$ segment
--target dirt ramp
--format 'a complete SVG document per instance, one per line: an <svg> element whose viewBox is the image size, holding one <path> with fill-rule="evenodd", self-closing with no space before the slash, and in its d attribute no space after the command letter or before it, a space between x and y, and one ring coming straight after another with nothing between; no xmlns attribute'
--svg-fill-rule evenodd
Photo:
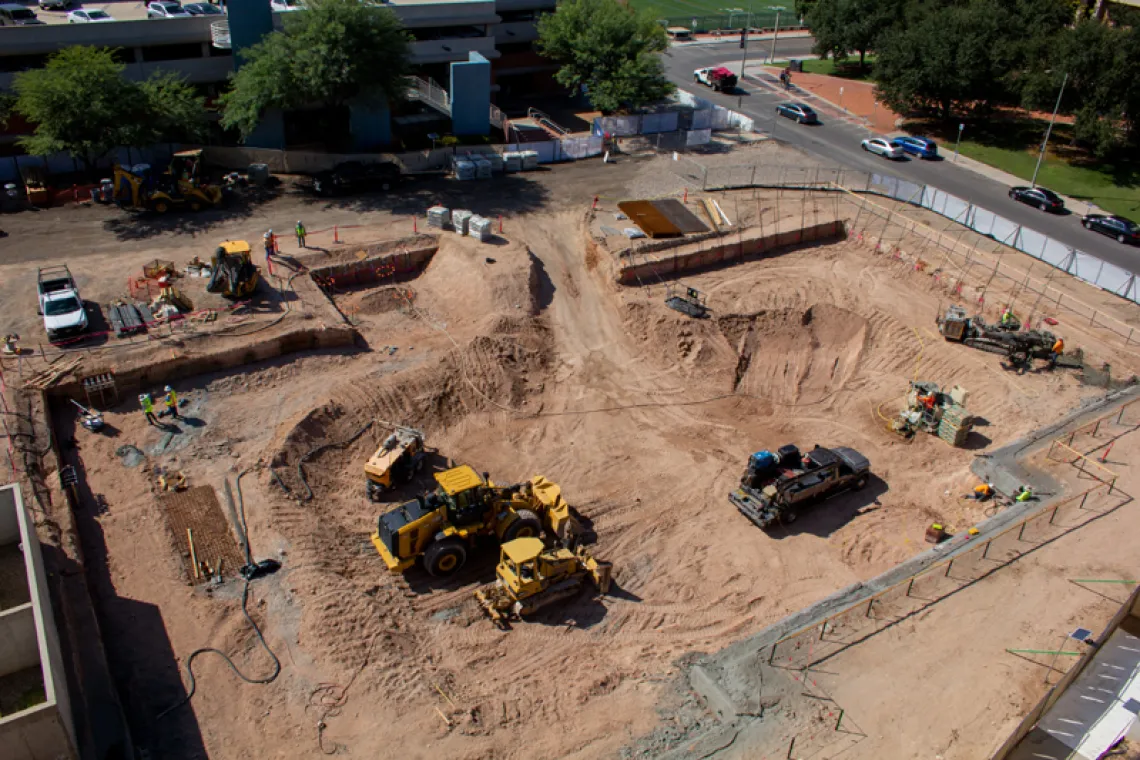
<svg viewBox="0 0 1140 760"><path fill-rule="evenodd" d="M868 331L867 319L851 311L827 304L817 304L804 309L784 309L745 315L724 315L717 320L718 326L737 352L734 390L786 403L809 403L821 400L845 386L858 368L863 355Z"/></svg>

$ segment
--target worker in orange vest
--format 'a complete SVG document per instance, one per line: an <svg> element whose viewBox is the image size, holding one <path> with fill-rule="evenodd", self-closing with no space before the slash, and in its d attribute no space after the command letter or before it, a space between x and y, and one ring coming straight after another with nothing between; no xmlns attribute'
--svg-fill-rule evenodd
<svg viewBox="0 0 1140 760"><path fill-rule="evenodd" d="M1054 368L1060 356L1062 356L1064 351L1064 343L1062 338L1058 337L1052 347L1049 357L1049 365L1050 369Z"/></svg>

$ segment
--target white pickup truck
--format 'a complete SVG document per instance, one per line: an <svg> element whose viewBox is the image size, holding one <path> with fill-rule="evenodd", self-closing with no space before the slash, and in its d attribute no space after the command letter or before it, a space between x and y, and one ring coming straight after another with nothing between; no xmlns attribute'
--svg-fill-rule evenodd
<svg viewBox="0 0 1140 760"><path fill-rule="evenodd" d="M67 265L41 268L38 271L38 313L43 316L44 324L49 341L55 341L83 333L88 327L89 323L86 309L74 280Z"/></svg>
<svg viewBox="0 0 1140 760"><path fill-rule="evenodd" d="M738 81L737 75L725 67L707 67L694 70L694 81L701 83L719 92L731 92L736 88Z"/></svg>

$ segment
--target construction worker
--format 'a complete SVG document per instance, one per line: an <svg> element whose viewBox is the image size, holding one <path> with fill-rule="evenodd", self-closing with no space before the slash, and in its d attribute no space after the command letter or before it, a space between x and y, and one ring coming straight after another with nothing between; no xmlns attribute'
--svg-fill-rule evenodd
<svg viewBox="0 0 1140 760"><path fill-rule="evenodd" d="M177 395L173 388L168 385L164 387L165 393L164 402L167 411L173 418L180 419L177 407L178 402Z"/></svg>
<svg viewBox="0 0 1140 760"><path fill-rule="evenodd" d="M272 228L263 234L263 241L267 263L269 262L274 252L274 244L275 240Z"/></svg>
<svg viewBox="0 0 1140 760"><path fill-rule="evenodd" d="M295 230L298 246L303 249L306 248L306 230L302 222L299 219L296 224Z"/></svg>
<svg viewBox="0 0 1140 760"><path fill-rule="evenodd" d="M920 396L918 398L919 403L928 411L932 411L935 405L936 399L935 394L928 394L930 395Z"/></svg>
<svg viewBox="0 0 1140 760"><path fill-rule="evenodd" d="M1020 502L1025 502L1033 498L1033 495L1029 485L1022 485L1019 489L1015 496L1015 501Z"/></svg>
<svg viewBox="0 0 1140 760"><path fill-rule="evenodd" d="M971 498L978 501L986 501L993 497L994 490L993 485L989 483L984 483L975 487Z"/></svg>
<svg viewBox="0 0 1140 760"><path fill-rule="evenodd" d="M1001 317L1001 325L1004 327L1016 327L1018 324L1018 320L1012 309L1012 305L1009 305L1003 313Z"/></svg>
<svg viewBox="0 0 1140 760"><path fill-rule="evenodd" d="M20 339L18 334L12 333L4 335L3 342L2 353L10 355L17 355L21 352L16 342Z"/></svg>
<svg viewBox="0 0 1140 760"><path fill-rule="evenodd" d="M1049 365L1050 369L1054 368L1060 356L1062 356L1064 351L1064 343L1062 338L1058 337L1051 349L1049 357Z"/></svg>
<svg viewBox="0 0 1140 760"><path fill-rule="evenodd" d="M153 400L149 394L144 393L139 395L139 402L146 419L149 425L158 425L158 420L154 413L154 407Z"/></svg>

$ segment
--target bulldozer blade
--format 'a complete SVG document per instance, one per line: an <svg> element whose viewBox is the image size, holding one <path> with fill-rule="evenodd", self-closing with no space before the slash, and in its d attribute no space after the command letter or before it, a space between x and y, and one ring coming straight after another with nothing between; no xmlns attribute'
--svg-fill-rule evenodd
<svg viewBox="0 0 1140 760"><path fill-rule="evenodd" d="M505 631L511 628L508 616L501 611L497 606L491 596L487 591L480 589L475 592L475 596L479 605L483 610L500 629Z"/></svg>

